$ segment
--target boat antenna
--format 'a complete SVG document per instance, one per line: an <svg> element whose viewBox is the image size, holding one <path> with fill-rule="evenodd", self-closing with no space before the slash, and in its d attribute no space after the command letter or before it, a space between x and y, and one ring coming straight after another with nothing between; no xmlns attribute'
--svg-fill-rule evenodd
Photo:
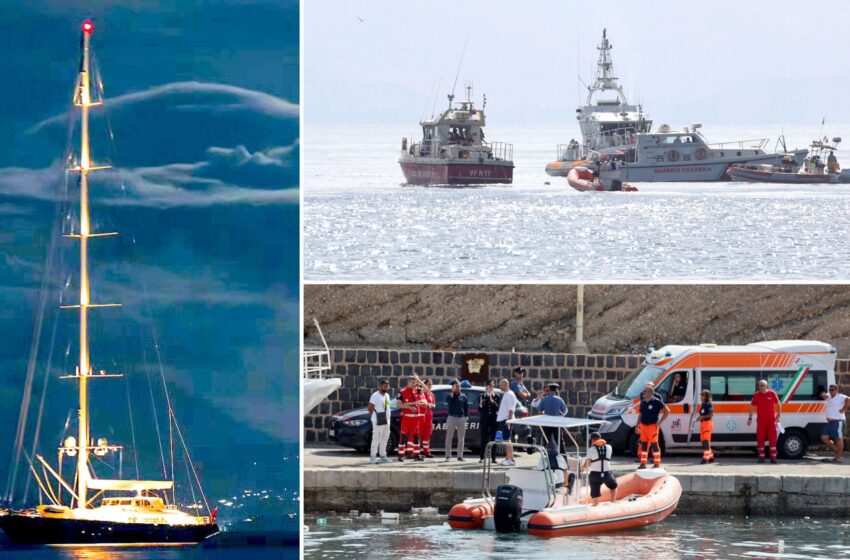
<svg viewBox="0 0 850 560"><path fill-rule="evenodd" d="M454 98L456 86L461 69L463 60L468 43L469 35L466 35L461 55L455 77L453 85L451 94L449 96L449 103Z"/></svg>
<svg viewBox="0 0 850 560"><path fill-rule="evenodd" d="M436 104L438 96L439 89L441 85L441 77L437 82L437 86L434 91L431 117L433 118L435 114L436 110Z"/></svg>

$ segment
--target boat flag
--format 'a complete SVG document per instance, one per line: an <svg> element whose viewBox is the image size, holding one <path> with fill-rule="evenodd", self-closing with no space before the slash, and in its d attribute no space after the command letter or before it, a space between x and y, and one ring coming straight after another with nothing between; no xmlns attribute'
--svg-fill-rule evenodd
<svg viewBox="0 0 850 560"><path fill-rule="evenodd" d="M784 404L788 402L794 394L800 385L802 380L808 372L811 366L802 366L796 373L786 394L782 402Z"/></svg>
<svg viewBox="0 0 850 560"><path fill-rule="evenodd" d="M210 515L212 523L215 523L216 521L217 516L219 508L219 507L218 503L213 510L212 510Z"/></svg>

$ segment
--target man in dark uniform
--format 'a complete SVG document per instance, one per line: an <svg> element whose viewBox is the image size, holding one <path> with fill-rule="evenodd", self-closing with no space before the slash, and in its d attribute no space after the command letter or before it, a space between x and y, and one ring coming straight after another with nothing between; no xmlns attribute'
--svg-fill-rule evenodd
<svg viewBox="0 0 850 560"><path fill-rule="evenodd" d="M480 413L479 421L480 439L480 462L484 462L484 455L487 444L495 439L497 419L497 415L500 403L500 397L494 391L494 384L492 380L488 380L485 387L485 392L481 394L479 398L478 409ZM495 447L492 449L491 460L495 462Z"/></svg>
<svg viewBox="0 0 850 560"><path fill-rule="evenodd" d="M653 460L656 468L661 468L661 453L659 443L659 426L669 414L670 410L654 393L655 385L649 382L644 389L639 407L640 415L638 426L638 447L640 458L640 464L638 469L645 469L648 457L648 449L652 448Z"/></svg>

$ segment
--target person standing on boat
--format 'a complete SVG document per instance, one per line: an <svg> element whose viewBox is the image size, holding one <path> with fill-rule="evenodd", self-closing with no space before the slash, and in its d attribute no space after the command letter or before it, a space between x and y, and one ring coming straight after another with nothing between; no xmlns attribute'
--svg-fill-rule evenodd
<svg viewBox="0 0 850 560"><path fill-rule="evenodd" d="M456 379L451 384L452 390L447 399L447 412L445 450L445 461L451 460L453 442L455 431L457 431L458 437L458 446L457 451L458 461L464 461L463 454L465 443L465 437L466 425L468 417L468 404L467 397L461 391L460 381Z"/></svg>
<svg viewBox="0 0 850 560"><path fill-rule="evenodd" d="M604 440L599 432L593 432L590 436L591 444L585 462L585 468L589 468L588 482L590 487L590 495L594 506L598 505L599 498L601 497L601 487L603 483L611 492L611 503L616 502L616 497L618 484L612 473L610 460L613 454L613 447Z"/></svg>
<svg viewBox="0 0 850 560"><path fill-rule="evenodd" d="M372 424L372 438L370 458L370 463L375 464L381 462L388 462L387 451L387 446L390 430L390 398L388 393L389 385L387 380L381 379L379 383L379 389L372 394L368 406L368 411L370 415ZM377 457L380 453L380 459Z"/></svg>
<svg viewBox="0 0 850 560"><path fill-rule="evenodd" d="M763 379L758 382L758 389L751 401L749 409L748 426L752 424L753 413L757 411L757 419L756 440L758 448L758 463L765 463L765 458L764 444L767 439L770 449L770 461L775 464L777 460L777 427L781 414L781 403L775 391L769 389L767 381Z"/></svg>
<svg viewBox="0 0 850 560"><path fill-rule="evenodd" d="M839 394L837 385L831 384L828 391L826 415L828 423L823 427L822 431L821 440L834 454L833 462L841 463L844 446L845 418L847 412L850 407L850 398L843 394Z"/></svg>
<svg viewBox="0 0 850 560"><path fill-rule="evenodd" d="M549 416L562 417L566 415L568 411L568 407L562 398L558 395L559 385L551 382L548 386L548 394L540 399L538 407L544 415ZM543 432L548 441L556 441L560 450L560 436L559 429L555 427L544 427Z"/></svg>
<svg viewBox="0 0 850 560"><path fill-rule="evenodd" d="M497 432L501 432L502 439L507 442L511 442L511 429L507 421L513 419L517 403L517 397L510 388L510 382L506 379L500 380L500 388L503 392L497 416ZM505 446L506 454L506 459L500 463L503 466L513 466L515 464L512 446L508 444Z"/></svg>
<svg viewBox="0 0 850 560"><path fill-rule="evenodd" d="M661 468L661 453L659 443L659 427L669 414L671 410L654 394L655 385L649 382L643 391L639 407L640 414L638 426L638 447L640 458L640 464L638 469L647 469L648 452L651 447L654 467Z"/></svg>
<svg viewBox="0 0 850 560"><path fill-rule="evenodd" d="M500 401L500 397L495 393L493 380L491 379L486 382L484 394L483 392L479 398L478 409L480 414L479 419L480 441L480 458L479 462L483 462L487 444L495 439L498 412ZM495 461L495 447L492 451L491 461Z"/></svg>
<svg viewBox="0 0 850 560"><path fill-rule="evenodd" d="M701 391L701 405L699 411L700 435L700 439L703 450L703 456L700 464L714 463L714 455L711 446L711 438L713 431L713 406L711 392L707 389Z"/></svg>
<svg viewBox="0 0 850 560"><path fill-rule="evenodd" d="M840 173L840 167L837 159L834 152L830 152L827 161L827 168L829 173L836 174Z"/></svg>
<svg viewBox="0 0 850 560"><path fill-rule="evenodd" d="M422 402L421 407L423 410L423 415L420 420L420 431L422 442L422 455L426 458L434 458L430 451L430 441L433 430L433 410L436 406L435 401L435 396L431 390L432 384L431 379L426 379L422 385Z"/></svg>
<svg viewBox="0 0 850 560"><path fill-rule="evenodd" d="M527 407L527 400L531 397L531 393L523 383L523 377L525 373L525 369L521 367L516 367L513 371L513 379L510 383L510 389L514 394L518 401Z"/></svg>
<svg viewBox="0 0 850 560"><path fill-rule="evenodd" d="M399 398L401 402L401 426L399 442L399 462L403 462L405 457L420 461L424 460L419 453L420 436L419 432L420 422L419 402L421 398L421 392L419 388L420 381L417 375L409 378L407 387L401 391Z"/></svg>

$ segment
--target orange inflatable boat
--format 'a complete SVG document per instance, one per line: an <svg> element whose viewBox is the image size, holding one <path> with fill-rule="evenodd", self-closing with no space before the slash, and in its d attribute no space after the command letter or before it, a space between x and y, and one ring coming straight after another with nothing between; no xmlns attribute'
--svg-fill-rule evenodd
<svg viewBox="0 0 850 560"><path fill-rule="evenodd" d="M631 185L612 181L612 184L608 186L604 185L594 176L592 171L586 167L580 166L571 169L567 174L567 181L569 185L580 192L593 191L614 191L634 192L638 189Z"/></svg>
<svg viewBox="0 0 850 560"><path fill-rule="evenodd" d="M579 452L565 458L564 465L571 472L577 474L574 484L562 488L555 474L560 471L550 469L547 451L540 446L514 443L514 449L533 448L541 454L538 465L524 468L511 467L506 472L508 484L500 485L493 496L490 492L490 453L486 454L483 485L485 495L481 498L469 499L455 506L449 511L448 522L453 529L488 529L500 532L523 532L542 537L555 537L636 528L661 521L675 511L682 493L680 481L662 469L649 469L618 476L617 500L612 503L609 489L603 487L598 506L592 505L586 480L586 473L582 472L583 457ZM568 424L572 427L585 426L602 422L585 419L561 418L537 416L514 421L533 425ZM504 445L498 441L489 445Z"/></svg>

